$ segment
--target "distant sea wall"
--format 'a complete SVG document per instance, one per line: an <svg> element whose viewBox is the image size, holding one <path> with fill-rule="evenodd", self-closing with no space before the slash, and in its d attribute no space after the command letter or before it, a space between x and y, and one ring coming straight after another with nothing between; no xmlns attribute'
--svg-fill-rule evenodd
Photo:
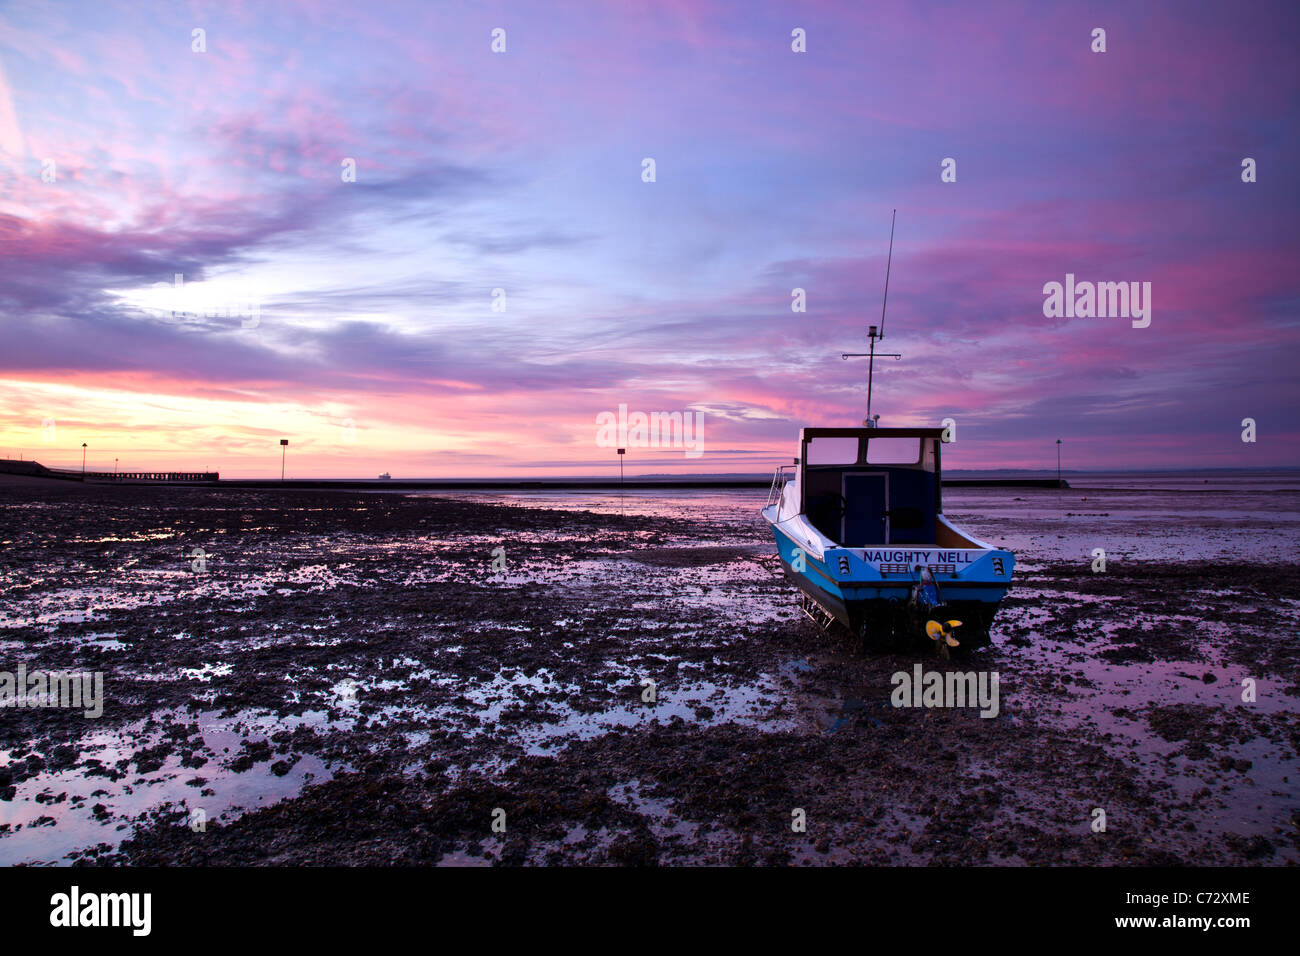
<svg viewBox="0 0 1300 956"><path fill-rule="evenodd" d="M324 479L277 480L219 480L219 473L155 472L81 472L50 469L34 461L0 459L0 473L66 480L131 484L147 483L214 484L224 488L341 490L472 490L476 491L571 490L605 491L622 489L629 490L770 488L771 480L767 478L739 478L711 479L703 477L676 479L672 478L634 479L623 482L605 479L503 480L479 479L368 480ZM984 487L1069 488L1068 481L1051 478L1026 478L999 477L943 479L944 487Z"/></svg>
<svg viewBox="0 0 1300 956"><path fill-rule="evenodd" d="M623 481L602 479L508 480L467 480L445 479L403 480L371 480L354 481L335 479L273 480L222 480L221 487L373 490L447 490L510 491L587 490L591 491L630 490L770 488L771 479L730 479L711 480L706 478L662 479L641 479ZM991 478L987 479L944 479L942 486L1069 488L1066 480L1031 478Z"/></svg>
<svg viewBox="0 0 1300 956"><path fill-rule="evenodd" d="M4 459L0 459L0 473L37 477L44 477L55 478L60 476L34 461Z"/></svg>
<svg viewBox="0 0 1300 956"><path fill-rule="evenodd" d="M0 459L0 474L5 474L94 483L141 484L216 484L219 480L218 472L99 472L50 469L34 461Z"/></svg>

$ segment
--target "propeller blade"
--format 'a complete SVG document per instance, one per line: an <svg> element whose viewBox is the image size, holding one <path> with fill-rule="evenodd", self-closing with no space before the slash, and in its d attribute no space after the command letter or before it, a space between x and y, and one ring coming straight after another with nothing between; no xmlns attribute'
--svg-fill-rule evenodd
<svg viewBox="0 0 1300 956"><path fill-rule="evenodd" d="M941 623L931 620L926 623L926 632L930 639L936 641L943 637L945 629Z"/></svg>
<svg viewBox="0 0 1300 956"><path fill-rule="evenodd" d="M958 620L949 620L947 624L948 629L952 629L962 624L962 622Z"/></svg>
<svg viewBox="0 0 1300 956"><path fill-rule="evenodd" d="M949 647L954 647L959 646L959 641L954 637L950 635L945 635L945 641Z"/></svg>

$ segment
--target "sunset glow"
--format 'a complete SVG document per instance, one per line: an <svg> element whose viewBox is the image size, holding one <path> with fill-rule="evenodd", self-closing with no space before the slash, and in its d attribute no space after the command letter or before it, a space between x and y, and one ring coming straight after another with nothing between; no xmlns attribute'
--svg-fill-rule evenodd
<svg viewBox="0 0 1300 956"><path fill-rule="evenodd" d="M619 408L704 414L702 458L671 449L631 449L628 472L765 472L790 456L801 425L856 425L864 413L866 364L839 355L866 350L866 324L879 322L891 210L898 209L884 348L904 357L877 365L875 405L886 425L959 424L948 468L1054 468L1058 437L1069 469L1300 466L1297 305L1300 299L1300 190L1295 177L1297 77L1294 4L1251 4L1241 15L1192 3L1007 5L826 4L788 9L750 3L581 3L559 16L520 4L156 5L16 4L0 13L0 454L59 467L111 468L220 470L223 477L278 477L284 437L290 478L616 474L617 456L597 443L597 416ZM1150 282L1153 320L1045 317L1043 286L1070 273L1090 281ZM1105 25L1108 51L1090 52L1089 31ZM808 53L791 52L791 28L806 29ZM1258 442L1241 442L1242 419L1258 422ZM507 30L507 52L491 51L492 29ZM792 313L792 289L806 290L807 312ZM956 182L940 182L944 158L956 159ZM1258 181L1242 182L1243 157L1257 162ZM656 181L642 181L644 158L655 159Z"/></svg>

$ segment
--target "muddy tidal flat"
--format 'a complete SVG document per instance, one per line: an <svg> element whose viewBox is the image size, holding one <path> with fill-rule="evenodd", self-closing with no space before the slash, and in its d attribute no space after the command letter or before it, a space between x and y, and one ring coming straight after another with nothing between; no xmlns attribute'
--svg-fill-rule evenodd
<svg viewBox="0 0 1300 956"><path fill-rule="evenodd" d="M496 496L120 487L13 479L0 488L0 671L103 673L103 715L50 707L0 708L0 865L491 865L496 864L1291 865L1300 860L1300 563L1300 495L1287 492L985 489L945 492L946 513L981 537L1017 552L1015 584L994 626L992 646L946 662L926 650L858 653L846 635L819 632L798 610L757 510L766 496L744 492L638 496ZM892 676L923 668L999 674L997 715L971 707L893 707ZM1094 548L1107 552L1105 571L1093 571Z"/></svg>

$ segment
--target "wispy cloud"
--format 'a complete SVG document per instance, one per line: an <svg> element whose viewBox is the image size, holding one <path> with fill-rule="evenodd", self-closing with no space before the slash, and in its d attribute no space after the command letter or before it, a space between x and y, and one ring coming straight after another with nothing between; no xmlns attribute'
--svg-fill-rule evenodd
<svg viewBox="0 0 1300 956"><path fill-rule="evenodd" d="M0 443L37 449L45 418L63 423L42 458L71 461L81 443L145 467L202 463L230 473L269 473L280 434L292 436L298 473L590 471L610 464L594 440L596 414L618 407L705 412L706 456L679 466L734 470L786 459L801 424L853 424L862 417L864 366L839 354L863 349L866 324L878 321L890 210L899 209L886 343L905 357L877 368L877 411L896 424L955 417L964 425L952 466L1038 465L1059 436L1103 467L1300 463L1297 406L1300 186L1290 174L1300 80L1291 64L1300 16L1290 3L1256 3L1243 16L1211 4L1062 4L1026 16L1023 4L821 3L792 11L737 2L582 4L547 9L502 5L236 5L214 11L65 2L8 9L0 27ZM1145 330L1121 320L1045 318L1042 287L1069 272L1084 280L1152 282L1155 314ZM154 312L178 273L194 300L255 296L259 318ZM1239 442L1241 418L1260 421L1260 443ZM1107 29L1107 53L1089 51L1093 27ZM807 30L808 53L790 51L793 27ZM1242 158L1257 160L1258 182L1241 182ZM957 182L939 181L943 158L956 158ZM490 51L494 27L507 29L507 53ZM641 181L644 158L656 160L656 182ZM804 289L807 311L791 311L793 289ZM206 52L193 52L192 30L205 29Z"/></svg>

